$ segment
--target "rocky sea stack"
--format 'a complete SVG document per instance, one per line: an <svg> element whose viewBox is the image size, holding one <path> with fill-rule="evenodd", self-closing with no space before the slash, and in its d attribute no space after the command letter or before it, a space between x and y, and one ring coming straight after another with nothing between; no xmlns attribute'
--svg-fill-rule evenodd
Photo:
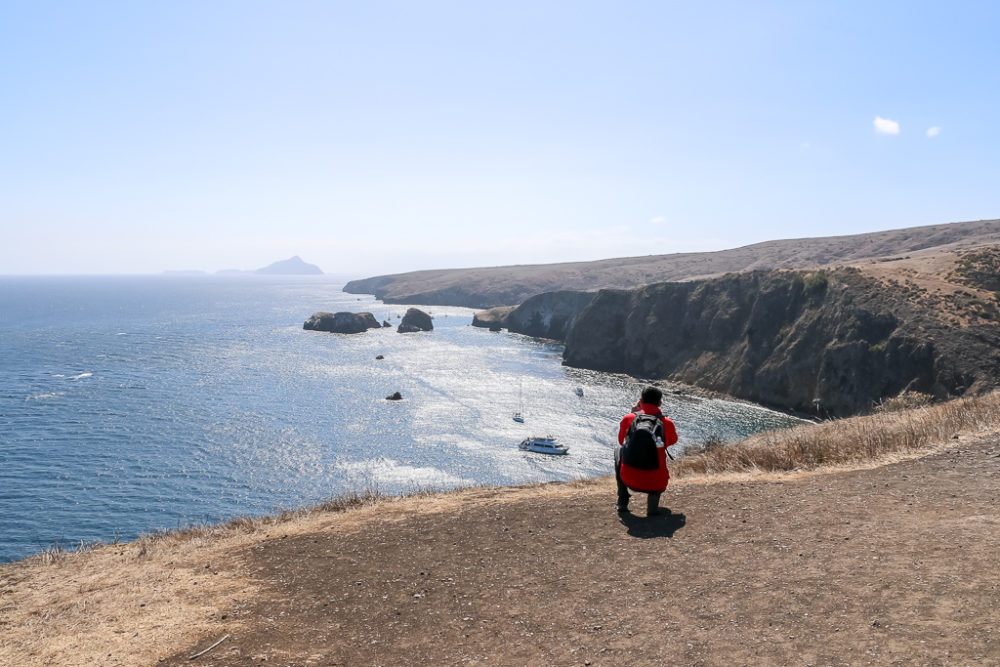
<svg viewBox="0 0 1000 667"><path fill-rule="evenodd" d="M408 333L422 331L429 331L433 330L432 318L426 313L416 308L409 308L403 317L397 331L400 333Z"/></svg>
<svg viewBox="0 0 1000 667"><path fill-rule="evenodd" d="M348 312L331 313L327 312L316 312L303 324L303 329L336 333L344 333L348 334L361 333L370 328L380 328L379 324L371 312L354 313Z"/></svg>

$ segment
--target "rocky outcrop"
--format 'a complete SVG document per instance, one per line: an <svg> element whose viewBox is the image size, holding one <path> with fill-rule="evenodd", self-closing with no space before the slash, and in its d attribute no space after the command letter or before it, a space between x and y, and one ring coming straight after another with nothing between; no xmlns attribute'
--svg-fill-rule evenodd
<svg viewBox="0 0 1000 667"><path fill-rule="evenodd" d="M476 312L473 317L472 325L476 327L487 328L494 331L507 327L507 318L515 308L514 306L501 306L481 311Z"/></svg>
<svg viewBox="0 0 1000 667"><path fill-rule="evenodd" d="M348 312L339 312L335 313L325 312L316 312L303 324L303 329L329 332L350 334L361 333L370 328L376 328L381 327L371 312L352 313Z"/></svg>
<svg viewBox="0 0 1000 667"><path fill-rule="evenodd" d="M899 288L878 283L854 270L833 272L753 272L704 281L659 284L636 290L601 290L578 313L565 339L564 361L567 365L684 382L770 405L828 416L844 416L868 410L878 401L906 390L928 393L943 398L997 386L1000 381L1000 361L995 353L1000 345L1000 328L988 321L964 328L955 328Z"/></svg>
<svg viewBox="0 0 1000 667"><path fill-rule="evenodd" d="M404 315L397 329L398 333L407 333L433 330L433 325L432 318L426 313L416 308L409 308Z"/></svg>
<svg viewBox="0 0 1000 667"><path fill-rule="evenodd" d="M557 291L532 297L516 308L502 307L479 312L474 315L473 326L484 326L492 329L505 328L512 332L537 337L561 340L566 338L577 316L594 297L596 293L567 291Z"/></svg>

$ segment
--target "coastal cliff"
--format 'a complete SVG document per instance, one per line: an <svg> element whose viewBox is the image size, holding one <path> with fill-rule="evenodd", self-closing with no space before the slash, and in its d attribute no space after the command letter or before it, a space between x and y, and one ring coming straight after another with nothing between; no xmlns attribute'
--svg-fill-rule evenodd
<svg viewBox="0 0 1000 667"><path fill-rule="evenodd" d="M827 238L779 240L723 251L614 259L592 262L415 272L348 283L344 291L372 293L387 302L459 305L490 309L476 314L474 325L564 341L566 365L679 381L777 407L826 416L843 416L868 411L879 402L907 391L942 398L977 393L1000 386L1000 220L984 220Z"/></svg>
<svg viewBox="0 0 1000 667"><path fill-rule="evenodd" d="M827 416L845 416L867 411L883 399L908 390L943 398L979 392L1000 384L1000 363L995 352L1000 344L1000 332L993 312L983 310L975 297L958 300L931 295L913 285L880 281L853 268L826 272L758 271L684 283L663 283L634 290L604 290L594 293L564 292L532 298L502 318L502 325L516 332L565 341L564 361L567 365L684 382L764 404Z"/></svg>

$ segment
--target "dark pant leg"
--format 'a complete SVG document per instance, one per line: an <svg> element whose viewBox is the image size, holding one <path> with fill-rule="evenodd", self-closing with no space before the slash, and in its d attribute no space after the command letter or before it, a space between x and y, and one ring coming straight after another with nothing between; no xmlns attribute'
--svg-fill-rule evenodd
<svg viewBox="0 0 1000 667"><path fill-rule="evenodd" d="M630 495L627 486L622 482L620 473L621 465L621 447L617 447L615 452L614 463L617 486L617 501L619 505L627 505L630 499Z"/></svg>
<svg viewBox="0 0 1000 667"><path fill-rule="evenodd" d="M659 505L659 501L661 493L657 492L658 493L649 493L647 497L647 511L653 510L657 509Z"/></svg>

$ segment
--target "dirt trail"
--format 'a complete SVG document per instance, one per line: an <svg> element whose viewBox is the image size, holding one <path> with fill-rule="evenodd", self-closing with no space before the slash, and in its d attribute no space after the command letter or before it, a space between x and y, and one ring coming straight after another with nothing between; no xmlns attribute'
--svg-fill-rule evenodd
<svg viewBox="0 0 1000 667"><path fill-rule="evenodd" d="M215 632L160 663L179 665L476 665L723 665L746 664L834 665L843 664L1000 665L1000 445L996 436L960 441L942 453L871 469L779 479L673 484L664 497L670 516L645 518L642 502L633 502L637 513L619 517L613 510L613 480L527 489L470 491L427 501L438 505L420 513L374 512L370 523L338 524L312 534L292 534L248 547L237 561L262 592L244 606L230 608ZM228 633L226 641L194 661L188 658Z"/></svg>

